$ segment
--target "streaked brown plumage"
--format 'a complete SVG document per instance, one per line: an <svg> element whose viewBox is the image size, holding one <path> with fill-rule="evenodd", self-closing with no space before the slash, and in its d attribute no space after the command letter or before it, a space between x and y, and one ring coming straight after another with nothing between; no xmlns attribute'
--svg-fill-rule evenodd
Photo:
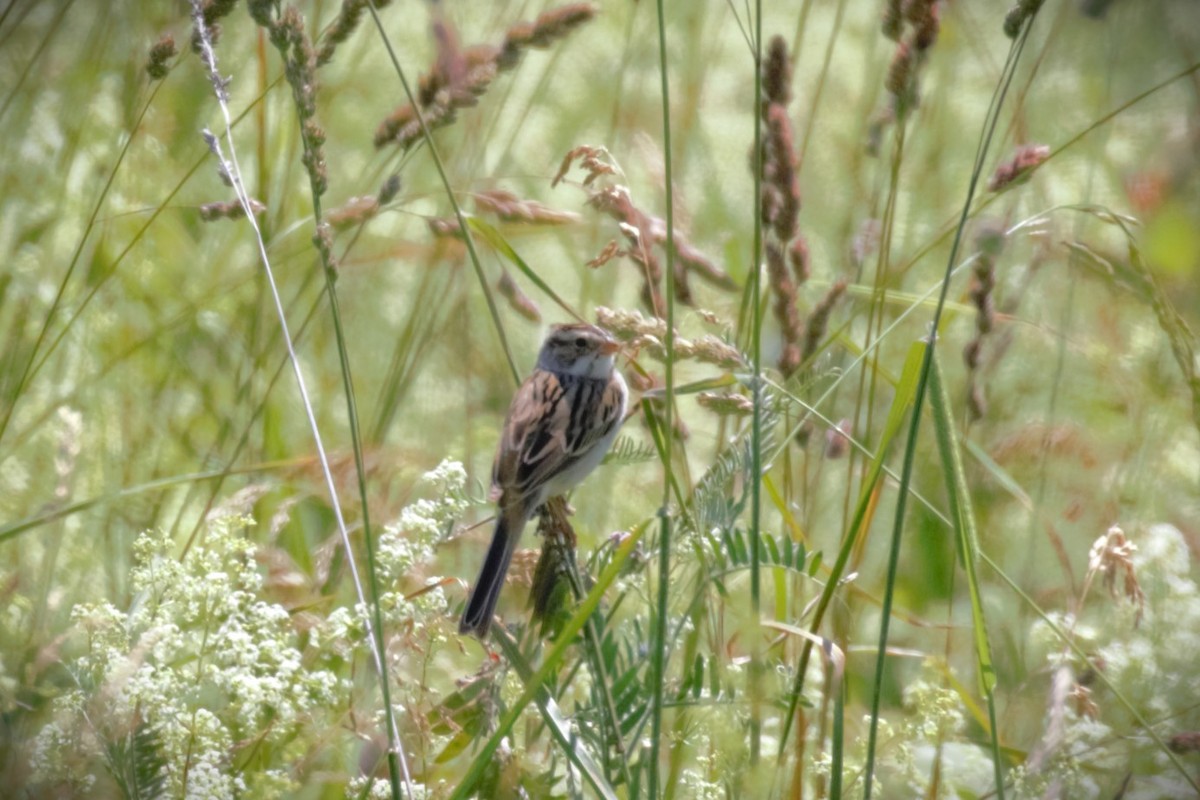
<svg viewBox="0 0 1200 800"><path fill-rule="evenodd" d="M493 466L492 498L498 503L497 526L479 576L470 596L460 624L460 631L485 636L516 545L528 520L547 499L565 493L579 483L600 463L613 441L624 415L627 393L625 382L612 363L619 345L605 331L590 325L574 324L553 327L540 352L537 367L519 389L511 405Z"/></svg>

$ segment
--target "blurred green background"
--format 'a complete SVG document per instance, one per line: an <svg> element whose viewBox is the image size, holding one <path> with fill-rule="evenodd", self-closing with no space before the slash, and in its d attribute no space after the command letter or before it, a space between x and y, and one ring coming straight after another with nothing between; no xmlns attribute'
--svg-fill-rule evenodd
<svg viewBox="0 0 1200 800"><path fill-rule="evenodd" d="M241 220L202 221L200 205L232 199L200 130L224 134L224 120L196 54L186 4L10 0L0 11L0 254L0 703L4 773L32 788L27 752L82 648L70 615L76 602L131 604L134 538L161 528L180 551L215 505L247 511L261 524L248 535L288 558L304 589L283 604L297 612L351 601L344 577L324 585L336 541L329 501L250 228ZM982 226L1011 230L995 263L997 321L979 377L988 405L982 420L967 422L962 348L975 331L968 266L953 279L939 341L984 550L1012 582L980 567L997 673L999 727L1011 769L1027 763L1045 729L1053 649L1030 638L1038 616L1012 586L1061 619L1079 611L1085 651L1135 636L1154 652L1172 623L1154 590L1141 628L1115 615L1098 582L1078 610L1093 541L1116 523L1135 541L1153 523L1173 524L1190 560L1200 547L1200 408L1193 336L1200 310L1200 11L1192 1L1048 2L1038 16L1005 99L957 263L972 255ZM988 105L1009 52L1001 3L940 2L940 33L917 72L919 104L887 124L884 80L897 45L879 33L883 2L768 2L761 31L782 36L795 56L791 105L811 274L795 300L803 319L839 278L850 283L814 361L786 386L810 402L841 380L819 410L826 420L855 419L854 437L873 451L909 344L927 333L933 304L917 302L944 274ZM453 215L428 147L374 146L377 125L407 99L368 13L318 74L315 117L326 133L326 217L399 175L400 191L370 219L333 230L337 288L362 431L372 521L395 521L421 475L448 458L466 465L473 497L485 495L492 453L514 384L486 300L491 292L518 369L530 369L547 323L568 318L503 252L478 239L482 286L458 238L434 235L427 221ZM640 267L628 258L586 266L620 232L614 220L590 207L579 174L551 189L563 156L582 143L607 147L637 208L661 219L666 207L657 20L653 3L603 2L592 19L500 75L433 138L458 202L489 222L540 278L587 320L599 305L647 313ZM732 291L693 280L694 305L677 308L681 336L715 334L750 352L743 288L753 272L755 71L750 10L735 2L665 3L676 227L738 284ZM218 71L228 77L234 139L248 192L266 208L258 217L352 534L361 546L359 503L336 340L327 304L297 114L278 53L241 5L219 21ZM921 503L911 502L900 565L883 707L899 730L905 685L955 669L967 726L958 740L982 746L966 590L950 533ZM864 475L863 458L825 458L826 423L817 422L768 466L762 529L834 557ZM508 28L549 8L539 3L401 3L380 8L380 18L410 83L461 47L501 43ZM847 757L865 726L896 481L884 481L850 589L837 600L826 633L847 647ZM601 468L574 498L582 561L610 535L655 517L664 474L640 415L624 431L651 456ZM1170 776L1129 784L1136 797L1172 796L1180 775L1102 688L1092 687L1111 736L1071 763L1110 797L1127 774ZM733 686L747 650L744 575L707 597L699 647ZM409 708L419 717L480 664L477 644L447 644L463 589L450 583L430 639L442 642L433 675L400 666L396 680L422 683L430 695ZM1127 680L1163 738L1200 727L1194 682L1168 662ZM686 394L677 407L686 432L676 466L688 492L748 422L716 415ZM762 796L740 749L713 730L709 754L683 749L672 774L691 769L731 796ZM490 526L477 503L420 574L473 578ZM566 225L531 224L489 216L472 198L496 189L579 216ZM992 171L1022 145L1048 145L1051 157L1026 183L995 194L983 189ZM927 763L918 789L893 770L885 796L984 796L991 778L934 781ZM944 510L947 486L927 417L912 488ZM356 739L345 737L340 764L321 782L292 767L309 796L336 796L355 770ZM169 32L180 47L162 81L144 71L151 45ZM781 677L768 706L776 725L798 644L770 650ZM652 584L634 573L621 615L649 620ZM307 32L320 43L340 4L301 3ZM503 272L540 308L541 321L527 319L497 291ZM782 331L768 304L761 338L765 369L778 363ZM820 592L819 581L788 583L786 623ZM733 374L707 363L680 361L677 385ZM441 797L469 756L421 772ZM865 365L853 364L864 345L916 304ZM368 717L376 706L362 657L354 674ZM508 619L525 620L523 585L501 603ZM682 615L693 590L672 578L672 613ZM884 254L867 245L891 207ZM673 711L679 737L705 712ZM661 382L663 365L644 353L637 362ZM671 661L671 692L691 667ZM1162 591L1196 579L1188 565ZM1183 627L1184 641L1200 648L1200 629ZM820 759L826 729L804 757ZM685 781L676 796L703 796Z"/></svg>

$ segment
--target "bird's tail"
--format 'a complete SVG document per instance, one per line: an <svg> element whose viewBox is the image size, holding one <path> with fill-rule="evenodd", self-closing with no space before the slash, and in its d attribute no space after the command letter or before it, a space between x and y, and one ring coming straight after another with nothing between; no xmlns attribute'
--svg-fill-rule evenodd
<svg viewBox="0 0 1200 800"><path fill-rule="evenodd" d="M525 523L524 514L501 511L498 519L493 537L478 578L468 599L459 627L460 633L474 633L483 639L487 634L499 596L503 587L513 554Z"/></svg>

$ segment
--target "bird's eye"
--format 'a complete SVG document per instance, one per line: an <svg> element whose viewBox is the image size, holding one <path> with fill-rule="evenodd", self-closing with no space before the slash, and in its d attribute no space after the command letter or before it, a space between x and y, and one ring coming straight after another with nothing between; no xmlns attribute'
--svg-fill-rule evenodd
<svg viewBox="0 0 1200 800"><path fill-rule="evenodd" d="M584 337L578 337L575 341L575 346L580 349L584 349L588 343Z"/></svg>

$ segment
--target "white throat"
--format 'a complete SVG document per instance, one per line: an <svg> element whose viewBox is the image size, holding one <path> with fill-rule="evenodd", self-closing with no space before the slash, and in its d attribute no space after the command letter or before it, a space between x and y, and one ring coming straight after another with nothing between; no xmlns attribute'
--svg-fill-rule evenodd
<svg viewBox="0 0 1200 800"><path fill-rule="evenodd" d="M573 376L607 380L614 370L614 354L582 356L571 363L565 364L551 354L543 353L539 359L539 368L554 372Z"/></svg>

